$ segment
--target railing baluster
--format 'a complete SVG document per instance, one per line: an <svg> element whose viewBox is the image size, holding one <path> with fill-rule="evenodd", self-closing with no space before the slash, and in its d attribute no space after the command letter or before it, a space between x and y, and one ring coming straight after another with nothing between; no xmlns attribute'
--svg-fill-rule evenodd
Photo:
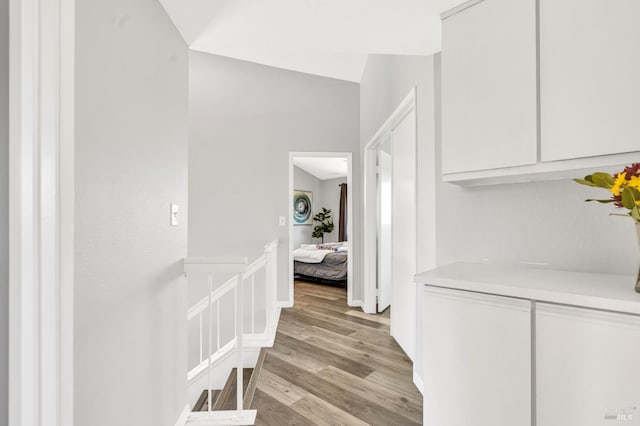
<svg viewBox="0 0 640 426"><path fill-rule="evenodd" d="M268 333L270 325L270 313L272 308L271 295L271 271L272 265L271 246L270 244L265 247L266 260L265 269L265 325L264 332Z"/></svg>
<svg viewBox="0 0 640 426"><path fill-rule="evenodd" d="M255 332L255 272L251 277L251 333L254 334Z"/></svg>
<svg viewBox="0 0 640 426"><path fill-rule="evenodd" d="M220 300L219 297L216 301L216 324L217 330L216 328L217 335L216 333L217 338L216 353L220 348Z"/></svg>
<svg viewBox="0 0 640 426"><path fill-rule="evenodd" d="M237 298L236 302L237 324L237 346L238 350L237 371L237 410L239 411L243 410L243 288L242 281L243 273L238 274Z"/></svg>
<svg viewBox="0 0 640 426"><path fill-rule="evenodd" d="M212 309L213 276L210 272L208 275L208 296L209 318L208 343L208 406L208 410L211 414L212 410L213 401L212 396L212 367L211 363L212 347L213 314Z"/></svg>
<svg viewBox="0 0 640 426"><path fill-rule="evenodd" d="M204 361L203 354L203 314L201 311L199 314L199 362L200 364Z"/></svg>

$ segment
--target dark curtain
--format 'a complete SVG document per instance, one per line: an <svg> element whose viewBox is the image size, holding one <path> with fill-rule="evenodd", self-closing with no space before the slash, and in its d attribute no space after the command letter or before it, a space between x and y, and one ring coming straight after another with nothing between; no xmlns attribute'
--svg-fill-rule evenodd
<svg viewBox="0 0 640 426"><path fill-rule="evenodd" d="M338 241L348 241L347 228L347 183L339 184L340 188L340 200L339 223L339 234Z"/></svg>

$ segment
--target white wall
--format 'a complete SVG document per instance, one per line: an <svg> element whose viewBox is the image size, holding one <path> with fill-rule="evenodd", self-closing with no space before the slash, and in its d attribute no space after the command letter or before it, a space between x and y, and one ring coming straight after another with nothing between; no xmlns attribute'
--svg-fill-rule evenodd
<svg viewBox="0 0 640 426"><path fill-rule="evenodd" d="M189 250L190 255L235 254L259 251L265 243L276 238L280 239L279 256L279 300L289 300L288 261L288 227L278 227L278 215L290 219L288 184L289 152L349 152L353 153L354 177L360 174L358 133L359 93L357 84L299 73L193 51L190 55L190 137L189 170L190 209ZM361 298L360 262L354 262L354 298ZM359 183L353 187L354 199L360 199Z"/></svg>
<svg viewBox="0 0 640 426"><path fill-rule="evenodd" d="M8 209L8 170L9 166L8 155L9 136L8 132L9 98L8 90L9 80L8 74L9 50L8 46L9 36L8 0L0 0L0 426L4 426L8 424L8 315L8 254Z"/></svg>
<svg viewBox="0 0 640 426"><path fill-rule="evenodd" d="M415 86L417 90L417 125L418 129L417 150L417 264L418 271L433 267L432 261L435 257L435 242L434 213L432 207L435 202L435 169L432 165L435 149L434 101L435 97L433 57L417 56L369 55L361 83L360 141L363 148Z"/></svg>
<svg viewBox="0 0 640 426"><path fill-rule="evenodd" d="M322 199L322 195L320 189L322 181L304 170L294 165L294 190L309 191L313 192L312 209L312 217L316 214ZM313 224L309 225L293 225L293 249L298 248L302 244L313 244L314 242L312 237L313 229ZM287 220L293 220L290 216Z"/></svg>
<svg viewBox="0 0 640 426"><path fill-rule="evenodd" d="M76 171L75 370L75 424L80 426L147 425L173 425L186 404L186 285L182 272L182 260L187 251L188 52L185 44L156 0L86 0L76 3ZM169 227L169 203L178 203L181 208L180 227Z"/></svg>

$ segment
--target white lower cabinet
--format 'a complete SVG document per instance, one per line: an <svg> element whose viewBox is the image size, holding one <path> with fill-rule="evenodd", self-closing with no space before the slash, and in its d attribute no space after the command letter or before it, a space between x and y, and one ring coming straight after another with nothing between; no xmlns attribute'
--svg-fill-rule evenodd
<svg viewBox="0 0 640 426"><path fill-rule="evenodd" d="M536 309L536 409L538 426L575 426L640 425L640 316L604 312L595 310L538 303Z"/></svg>
<svg viewBox="0 0 640 426"><path fill-rule="evenodd" d="M531 426L531 391L532 387L531 352L531 302L517 299L479 294L470 292L426 287L424 295L423 319L424 345L423 373L424 391L424 424L430 426Z"/></svg>

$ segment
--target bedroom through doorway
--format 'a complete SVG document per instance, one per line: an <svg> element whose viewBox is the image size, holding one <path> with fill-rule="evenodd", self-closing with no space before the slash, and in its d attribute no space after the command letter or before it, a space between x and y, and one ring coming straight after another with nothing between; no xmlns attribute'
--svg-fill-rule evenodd
<svg viewBox="0 0 640 426"><path fill-rule="evenodd" d="M352 304L352 187L352 153L320 153L290 153L289 170L289 274L291 306L294 302L295 294L299 294L297 287L304 288L304 292L310 294L324 294L328 288L335 289L334 293L343 292L348 303Z"/></svg>

